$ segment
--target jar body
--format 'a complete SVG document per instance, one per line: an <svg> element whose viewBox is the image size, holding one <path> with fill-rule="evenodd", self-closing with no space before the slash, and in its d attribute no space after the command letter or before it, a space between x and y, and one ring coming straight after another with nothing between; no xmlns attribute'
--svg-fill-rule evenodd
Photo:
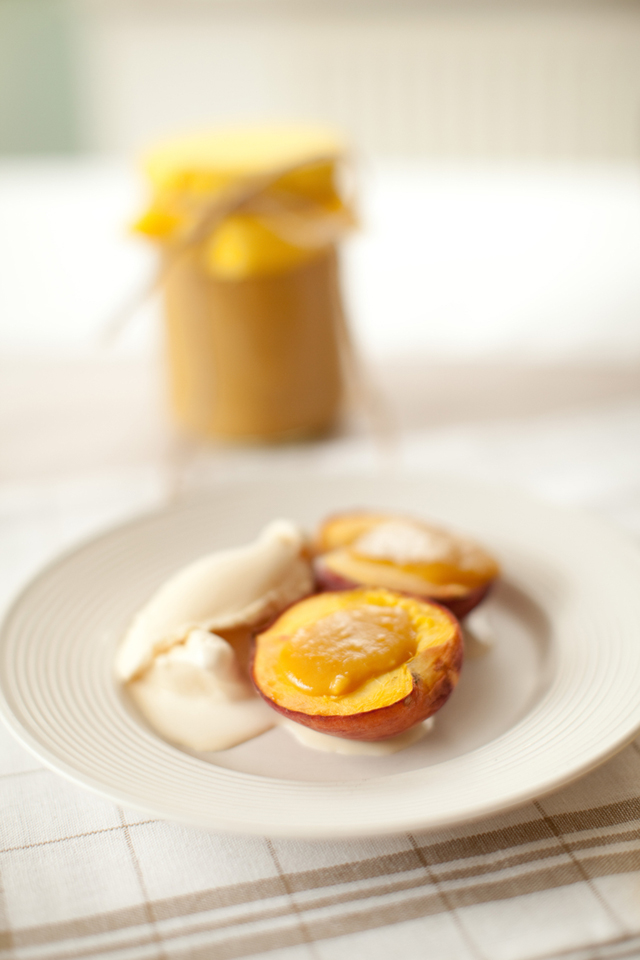
<svg viewBox="0 0 640 960"><path fill-rule="evenodd" d="M338 414L343 390L339 343L342 318L336 250L332 247L294 269L278 274L234 280L219 280L203 267L197 249L185 251L169 266L164 284L169 369L173 408L178 421L190 433L204 437L246 440L280 440L319 433L331 427Z"/></svg>

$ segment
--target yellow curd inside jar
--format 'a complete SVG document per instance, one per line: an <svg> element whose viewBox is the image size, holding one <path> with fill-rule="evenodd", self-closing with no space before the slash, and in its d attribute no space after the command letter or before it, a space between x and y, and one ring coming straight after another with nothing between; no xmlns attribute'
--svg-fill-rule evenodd
<svg viewBox="0 0 640 960"><path fill-rule="evenodd" d="M338 168L344 157L344 147L337 136L326 129L302 126L273 126L210 131L174 139L151 150L144 165L152 188L151 204L135 225L136 230L158 244L161 253L171 393L176 419L191 433L205 437L275 440L321 432L332 426L338 414L343 391L340 346L343 320L337 254L338 241L353 225L353 215L338 186Z"/></svg>

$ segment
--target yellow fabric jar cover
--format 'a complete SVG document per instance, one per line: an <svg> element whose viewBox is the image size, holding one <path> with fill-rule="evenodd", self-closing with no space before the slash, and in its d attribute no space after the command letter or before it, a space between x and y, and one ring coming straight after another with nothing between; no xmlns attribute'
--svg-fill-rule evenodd
<svg viewBox="0 0 640 960"><path fill-rule="evenodd" d="M293 125L220 129L176 138L154 148L143 163L154 192L150 206L134 226L137 231L169 248L199 244L203 267L217 279L237 280L283 273L310 260L333 245L355 222L351 208L343 198L336 182L338 165L344 157L344 145L332 131L318 127ZM206 233L201 237L197 230L204 224Z"/></svg>

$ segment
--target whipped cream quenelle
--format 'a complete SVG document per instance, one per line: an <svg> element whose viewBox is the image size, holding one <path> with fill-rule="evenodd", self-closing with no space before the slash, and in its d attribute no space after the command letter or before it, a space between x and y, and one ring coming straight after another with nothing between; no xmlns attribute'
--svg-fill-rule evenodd
<svg viewBox="0 0 640 960"><path fill-rule="evenodd" d="M212 553L185 567L161 587L135 617L117 653L115 665L117 678L126 683L150 666L155 656L183 641L191 628L198 627L214 632L241 626L251 626L274 616L284 608L312 591L313 579L310 565L304 554L305 539L301 530L289 520L276 520L269 524L254 542L246 546Z"/></svg>
<svg viewBox="0 0 640 960"><path fill-rule="evenodd" d="M243 676L233 647L214 631L256 626L313 590L313 578L309 562L304 554L305 536L291 521L278 520L270 523L253 543L243 547L216 552L190 564L165 583L135 617L117 653L115 665L117 678L128 685L129 692L146 719L161 735L188 748L201 751L225 749L257 735L275 725L277 717L256 695L248 679Z"/></svg>

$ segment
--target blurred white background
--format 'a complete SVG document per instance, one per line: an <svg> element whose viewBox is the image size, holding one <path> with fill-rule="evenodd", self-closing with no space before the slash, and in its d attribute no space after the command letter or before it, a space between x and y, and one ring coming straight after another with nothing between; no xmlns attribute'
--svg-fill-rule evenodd
<svg viewBox="0 0 640 960"><path fill-rule="evenodd" d="M640 158L640 5L626 0L276 0L81 0L76 6L83 138L95 149L128 151L181 126L259 117L319 118L344 127L357 147L369 155L591 160Z"/></svg>
<svg viewBox="0 0 640 960"><path fill-rule="evenodd" d="M157 137L196 126L255 119L314 119L339 125L353 144L360 171L363 229L346 250L346 281L352 317L365 351L376 357L424 351L433 359L506 358L547 361L640 360L640 3L635 0L259 0L0 0L0 247L3 265L0 287L0 348L6 353L92 352L107 318L153 271L151 252L127 235L126 226L144 201L144 187L134 172L138 151ZM156 307L148 304L119 349L148 352L157 336Z"/></svg>

